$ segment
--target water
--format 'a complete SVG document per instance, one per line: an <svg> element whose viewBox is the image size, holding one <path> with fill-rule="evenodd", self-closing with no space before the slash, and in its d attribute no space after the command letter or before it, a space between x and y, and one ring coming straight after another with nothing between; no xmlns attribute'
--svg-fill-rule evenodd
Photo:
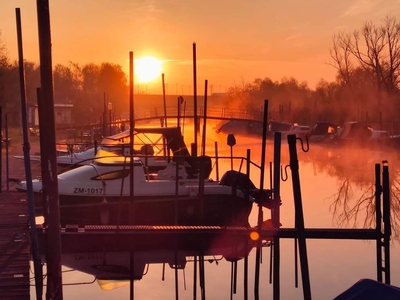
<svg viewBox="0 0 400 300"><path fill-rule="evenodd" d="M300 175L305 224L306 228L366 228L374 226L374 220L370 210L373 205L374 164L389 159L389 170L392 183L392 209L398 208L397 189L398 158L396 154L362 149L355 150L343 149L330 149L320 146L312 146L308 153L302 153L299 147ZM311 287L313 299L332 299L362 278L376 279L376 246L374 241L350 240L315 240L307 239L307 248ZM109 291L102 290L92 276L63 268L63 291L64 299L129 299L129 284ZM175 299L175 287L174 270L166 266L165 271L165 281L162 280L162 264L154 264L149 267L146 275L134 285L135 299ZM217 262L205 263L206 299L229 299L231 287L231 264L223 259ZM301 275L299 266L299 287L295 289L294 243L292 239L281 239L281 299L302 299ZM290 171L288 168L288 180L281 183L281 219L282 227L290 228L294 227L294 205ZM399 221L398 210L392 210L393 233L391 244L391 272L392 284L400 286ZM237 143L233 148L234 156L245 156L247 149L251 149L252 160L260 164L261 139L253 138L236 137ZM269 248L264 248L262 257L260 291L260 299L272 299L272 286L269 282L269 266L270 252ZM193 263L189 262L184 271L179 270L179 299L193 299ZM207 153L213 155L214 141L218 140L220 156L230 155L230 149L226 144L226 135L217 135L211 132L207 142ZM255 256L254 248L249 257L249 299L253 299ZM232 299L243 299L243 261L238 261L237 292ZM264 187L269 187L269 161L272 161L272 151L270 143L267 153L267 165ZM288 146L282 142L282 167L288 164ZM253 167L251 178L258 186L261 174ZM222 160L219 169L230 169L230 160ZM255 209L250 216L250 224L255 225L258 216ZM200 288L197 286L197 299L200 299ZM269 218L269 211L265 210L264 215ZM30 293L34 299L34 287Z"/></svg>

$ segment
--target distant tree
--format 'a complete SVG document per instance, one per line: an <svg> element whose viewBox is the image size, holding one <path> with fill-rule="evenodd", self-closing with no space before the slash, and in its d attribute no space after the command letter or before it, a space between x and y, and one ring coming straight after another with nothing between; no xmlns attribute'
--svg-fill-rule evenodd
<svg viewBox="0 0 400 300"><path fill-rule="evenodd" d="M1 34L1 29L0 32L0 105L4 105L5 101L5 93L6 83L5 85L6 74L8 70L9 66L9 61L5 44L2 39Z"/></svg>
<svg viewBox="0 0 400 300"><path fill-rule="evenodd" d="M351 33L340 32L333 36L333 48L329 51L333 62L331 63L338 71L338 79L352 89L356 76L361 73L356 71L359 67L369 74L374 85L377 93L378 104L381 104L382 98L386 96L389 100L394 96L398 95L400 87L400 22L393 16L387 16L383 21L381 25L376 25L371 22L365 23L361 30L357 30Z"/></svg>
<svg viewBox="0 0 400 300"><path fill-rule="evenodd" d="M54 94L55 102L62 103L71 103L79 99L82 88L82 80L81 71L79 65L69 62L68 66L57 64L54 68L53 74L54 80Z"/></svg>

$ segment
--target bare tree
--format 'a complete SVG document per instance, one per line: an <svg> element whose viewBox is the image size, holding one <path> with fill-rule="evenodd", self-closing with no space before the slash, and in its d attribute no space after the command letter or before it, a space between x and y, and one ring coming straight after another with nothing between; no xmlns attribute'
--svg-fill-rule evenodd
<svg viewBox="0 0 400 300"><path fill-rule="evenodd" d="M351 55L350 46L351 36L347 33L341 32L334 35L333 38L333 47L330 51L330 55L334 62L329 64L337 69L340 81L344 82L345 84L351 88L351 76L354 69L354 65L351 60Z"/></svg>
<svg viewBox="0 0 400 300"><path fill-rule="evenodd" d="M351 88L353 83L352 77L356 68L360 67L370 74L375 82L377 91L389 95L397 95L399 91L400 51L400 23L394 16L387 16L383 21L382 25L378 26L370 22L366 22L361 30L355 30L352 34L341 32L333 36L333 47L330 51L330 55L333 61L331 65L337 69L339 77L347 86Z"/></svg>

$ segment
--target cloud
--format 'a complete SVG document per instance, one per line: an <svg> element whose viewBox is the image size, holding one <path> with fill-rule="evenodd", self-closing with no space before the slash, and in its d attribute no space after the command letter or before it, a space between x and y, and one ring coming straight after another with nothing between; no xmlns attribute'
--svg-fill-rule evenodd
<svg viewBox="0 0 400 300"><path fill-rule="evenodd" d="M295 35L291 35L286 38L287 41L298 39L304 36L302 35L304 34L293 34Z"/></svg>
<svg viewBox="0 0 400 300"><path fill-rule="evenodd" d="M136 8L137 11L141 13L154 14L158 14L163 12L156 4L157 1L155 0L145 0L141 5Z"/></svg>
<svg viewBox="0 0 400 300"><path fill-rule="evenodd" d="M375 13L378 9L382 11L385 6L386 5L381 3L386 2L388 1L382 0L356 0L351 4L342 12L341 17L353 17L361 15L363 15L371 13Z"/></svg>

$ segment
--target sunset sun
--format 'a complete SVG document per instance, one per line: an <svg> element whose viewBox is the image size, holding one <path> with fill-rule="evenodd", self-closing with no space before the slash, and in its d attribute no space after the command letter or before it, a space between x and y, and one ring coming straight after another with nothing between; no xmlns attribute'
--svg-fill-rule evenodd
<svg viewBox="0 0 400 300"><path fill-rule="evenodd" d="M134 71L137 78L140 83L144 83L152 81L157 78L161 76L162 70L162 61L156 58L149 56L145 56L135 60Z"/></svg>

